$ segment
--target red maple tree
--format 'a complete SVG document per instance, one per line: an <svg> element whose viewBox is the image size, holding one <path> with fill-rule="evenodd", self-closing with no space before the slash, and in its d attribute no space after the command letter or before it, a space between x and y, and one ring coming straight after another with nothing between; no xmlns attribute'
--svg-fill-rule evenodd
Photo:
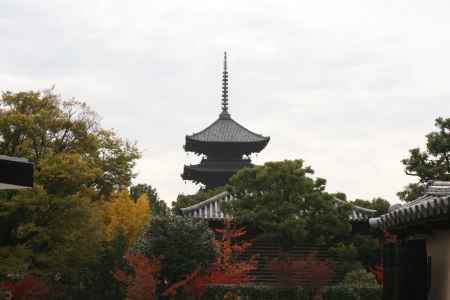
<svg viewBox="0 0 450 300"><path fill-rule="evenodd" d="M289 286L309 286L316 294L320 288L330 283L333 278L334 278L336 265L333 261L326 259L318 259L315 252L313 252L301 258L290 257L286 254L283 254L276 258L269 259L267 263L268 268L276 277L279 284Z"/></svg>
<svg viewBox="0 0 450 300"><path fill-rule="evenodd" d="M383 284L384 280L384 269L383 265L376 265L372 267L369 267L369 271L373 274L374 274L375 278L378 283L379 284Z"/></svg>
<svg viewBox="0 0 450 300"><path fill-rule="evenodd" d="M228 284L233 285L242 284L248 282L250 278L249 273L256 268L256 256L253 256L248 259L243 259L242 254L252 245L252 241L239 240L247 234L245 228L232 229L229 221L225 221L225 229L216 229L215 231L222 236L221 239L215 239L214 244L218 254L215 261L204 270L199 268L192 273L187 275L184 280L174 284L165 291L164 295L174 296L180 288L185 294L191 296L201 299L206 285L217 284Z"/></svg>
<svg viewBox="0 0 450 300"><path fill-rule="evenodd" d="M45 299L49 296L50 290L45 282L39 278L31 275L29 275L24 277L20 280L16 282L11 281L7 281L0 284L0 290L10 295L11 295L12 299L19 300L32 300Z"/></svg>
<svg viewBox="0 0 450 300"><path fill-rule="evenodd" d="M132 268L132 272L128 272L121 270L116 270L114 273L114 278L127 287L127 299L134 300L152 300L156 298L156 289L159 283L159 274L161 266L159 257L150 259L142 254L128 254L124 256L128 265Z"/></svg>

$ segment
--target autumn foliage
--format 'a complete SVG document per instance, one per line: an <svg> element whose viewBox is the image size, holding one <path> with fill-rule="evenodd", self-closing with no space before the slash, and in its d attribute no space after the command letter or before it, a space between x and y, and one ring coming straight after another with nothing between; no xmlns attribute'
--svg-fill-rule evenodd
<svg viewBox="0 0 450 300"><path fill-rule="evenodd" d="M185 277L185 279L172 285L164 294L171 296L175 295L180 290L186 295L195 297L201 299L206 285L217 284L228 284L233 285L242 284L248 282L250 278L249 273L256 268L257 261L255 255L246 260L242 258L244 253L253 243L249 241L239 241L246 233L245 228L231 229L230 223L226 222L225 229L215 229L223 238L214 240L214 244L217 251L217 255L216 259L212 264L208 266L206 270L198 269Z"/></svg>
<svg viewBox="0 0 450 300"><path fill-rule="evenodd" d="M378 283L379 284L383 284L384 280L384 269L383 265L376 265L372 267L369 267L369 271L374 275L376 280Z"/></svg>
<svg viewBox="0 0 450 300"><path fill-rule="evenodd" d="M11 281L7 281L0 284L0 291L6 295L10 295L10 299L21 300L40 300L46 299L49 295L49 289L45 282L38 278L30 275L25 277L19 281L15 282Z"/></svg>
<svg viewBox="0 0 450 300"><path fill-rule="evenodd" d="M126 190L125 190L113 194L106 200L102 208L105 223L104 232L107 240L112 240L116 235L119 230L121 230L127 239L127 245L130 246L136 241L149 219L150 213L149 201L146 194L141 195L135 202Z"/></svg>
<svg viewBox="0 0 450 300"><path fill-rule="evenodd" d="M156 298L156 290L159 283L160 261L158 258L150 259L141 254L127 254L125 257L126 262L132 270L129 272L122 270L116 270L114 274L115 278L126 287L126 295L128 300L152 300Z"/></svg>
<svg viewBox="0 0 450 300"><path fill-rule="evenodd" d="M326 285L334 278L336 265L333 261L325 259L321 260L317 258L315 253L312 253L301 258L295 258L284 255L268 260L267 265L268 269L275 274L279 284L290 286L308 286L315 290Z"/></svg>

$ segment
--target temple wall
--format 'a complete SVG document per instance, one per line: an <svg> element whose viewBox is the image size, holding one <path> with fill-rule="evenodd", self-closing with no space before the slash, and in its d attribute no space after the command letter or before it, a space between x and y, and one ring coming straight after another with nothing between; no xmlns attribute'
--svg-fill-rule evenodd
<svg viewBox="0 0 450 300"><path fill-rule="evenodd" d="M427 240L427 251L429 256L431 256L431 299L442 300L450 300L450 230L445 231L438 231L433 233Z"/></svg>

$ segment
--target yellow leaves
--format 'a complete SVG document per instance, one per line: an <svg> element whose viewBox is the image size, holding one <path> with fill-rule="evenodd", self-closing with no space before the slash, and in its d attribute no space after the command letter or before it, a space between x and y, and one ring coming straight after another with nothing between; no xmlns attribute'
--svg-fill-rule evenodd
<svg viewBox="0 0 450 300"><path fill-rule="evenodd" d="M105 225L104 230L105 236L107 240L112 240L120 230L123 233L127 241L127 246L131 246L136 241L149 219L150 213L150 209L148 197L144 194L138 198L136 203L130 196L127 190L112 194L103 206L103 210Z"/></svg>

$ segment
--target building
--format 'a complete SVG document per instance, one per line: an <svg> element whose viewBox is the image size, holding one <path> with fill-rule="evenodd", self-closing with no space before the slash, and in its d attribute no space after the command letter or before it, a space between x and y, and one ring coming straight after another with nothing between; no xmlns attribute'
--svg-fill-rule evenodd
<svg viewBox="0 0 450 300"><path fill-rule="evenodd" d="M184 216L203 219L211 221L220 221L224 220L227 216L223 212L221 208L221 204L228 201L232 201L235 199L227 192L222 192L206 200L191 206L184 208L180 208ZM369 209L354 205L352 205L352 209L350 214L348 217L351 223L356 223L360 222L366 224L370 217L374 217L376 210ZM336 204L343 203L348 203L344 201L336 198Z"/></svg>
<svg viewBox="0 0 450 300"><path fill-rule="evenodd" d="M187 135L184 147L185 151L205 156L199 164L184 166L184 171L181 176L185 180L194 181L192 182L204 184L206 188L213 188L225 185L230 177L240 169L247 166L251 166L250 154L254 153L258 153L264 149L269 142L270 138L255 133L249 130L234 120L229 113L227 56L225 52L224 59L224 67L222 85L222 103L221 112L217 120L200 132L191 135Z"/></svg>
<svg viewBox="0 0 450 300"><path fill-rule="evenodd" d="M251 272L251 282L257 284L278 284L276 273L268 267L268 261L283 255L287 255L291 258L296 259L305 257L312 254L322 258L329 258L333 260L335 258L329 256L328 247L306 244L291 247L287 250L282 248L276 243L272 241L255 239L254 244L248 249L247 256L257 255L257 268ZM211 228L222 228L225 218L232 219L224 213L221 208L222 203L236 200L235 198L227 192L222 192L212 197L195 205L180 209L182 214L187 217L206 220ZM360 232L362 227L366 228L370 217L372 217L376 214L375 210L368 209L354 205L352 205L348 218L352 226L352 231ZM338 282L338 279L342 279L344 273L336 272L333 283ZM252 228L247 228L249 234L247 237L253 238L257 232ZM306 286L312 283L306 278L301 278L302 283ZM344 202L348 202L335 198L336 206ZM341 262L336 259L336 263L338 266Z"/></svg>
<svg viewBox="0 0 450 300"><path fill-rule="evenodd" d="M396 236L384 245L384 282L383 299L395 300L405 299L414 300L424 300L428 299L445 300L450 300L450 182L434 181L428 184L426 191L422 196L415 200L402 205L394 205L387 214L369 220L371 226L385 230Z"/></svg>
<svg viewBox="0 0 450 300"><path fill-rule="evenodd" d="M29 188L33 186L33 164L29 162L25 159L7 156L0 155L0 190L5 190L20 189Z"/></svg>
<svg viewBox="0 0 450 300"><path fill-rule="evenodd" d="M205 129L195 134L186 136L185 151L205 156L198 165L184 166L183 179L204 184L207 189L226 185L228 179L240 169L247 166L253 166L248 156L253 153L258 153L264 149L269 142L270 138L255 133L247 129L231 118L228 105L228 83L227 58L225 53L224 63L221 112L218 119ZM227 192L221 192L206 200L188 207L181 208L181 213L187 217L206 220L211 228L223 228L225 219L230 219L222 210L222 204L236 199ZM265 240L256 240L246 255L256 254L258 258L258 265L251 275L253 283L262 284L277 284L276 274L266 265L269 260L277 257L286 250L281 248L275 241ZM348 217L354 231L364 231L368 229L368 220L375 215L377 211L353 205ZM305 244L292 247L287 254L292 258L298 258L313 254L323 258L328 256L328 247ZM247 228L249 237L253 239L258 233L256 228ZM336 207L343 201L335 198ZM340 277L344 274L339 274L336 278Z"/></svg>

